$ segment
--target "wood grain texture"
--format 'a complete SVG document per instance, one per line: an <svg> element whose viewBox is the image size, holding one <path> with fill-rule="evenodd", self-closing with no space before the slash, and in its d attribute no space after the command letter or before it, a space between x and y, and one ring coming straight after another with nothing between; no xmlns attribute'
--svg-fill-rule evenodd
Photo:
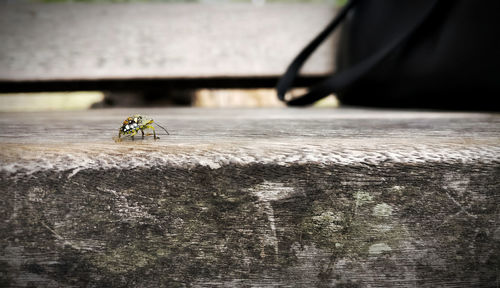
<svg viewBox="0 0 500 288"><path fill-rule="evenodd" d="M335 8L329 5L277 4L267 4L262 6L247 4L233 4L223 5L142 3L122 4L29 4L1 3L0 8L0 37L2 41L0 48L0 80L11 81L51 80L148 79L227 77L256 77L281 75L293 58L335 15ZM305 75L326 75L334 69L333 38L321 47L305 66L303 71Z"/></svg>
<svg viewBox="0 0 500 288"><path fill-rule="evenodd" d="M495 287L499 286L500 216L500 118L499 114L309 109L218 110L214 109L151 109L144 112L169 128L170 136L162 135L159 141L149 139L116 143L112 139L124 118L136 110L99 110L83 112L31 113L0 113L0 181L0 284L12 287L168 287L261 286L320 287Z"/></svg>

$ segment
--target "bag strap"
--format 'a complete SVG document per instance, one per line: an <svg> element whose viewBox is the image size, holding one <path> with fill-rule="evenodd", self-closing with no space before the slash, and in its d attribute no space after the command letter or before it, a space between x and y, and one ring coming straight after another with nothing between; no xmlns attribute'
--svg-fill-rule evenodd
<svg viewBox="0 0 500 288"><path fill-rule="evenodd" d="M305 94L289 101L285 101L285 94L291 87L300 69L308 58L327 37L332 32L333 32L344 19L349 11L354 7L359 0L351 0L339 13L335 19L310 43L306 46L292 62L287 69L285 73L280 79L276 88L279 99L286 102L290 106L298 106L309 105L353 83L368 72L389 55L393 51L413 35L429 16L434 9L439 0L434 0L427 10L422 15L406 32L399 35L389 43L361 62L345 70L337 72L319 84L313 87Z"/></svg>

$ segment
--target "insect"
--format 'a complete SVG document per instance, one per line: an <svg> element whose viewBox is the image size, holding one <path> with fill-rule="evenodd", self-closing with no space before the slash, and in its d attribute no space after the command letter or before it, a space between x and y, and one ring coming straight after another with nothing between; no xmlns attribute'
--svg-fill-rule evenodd
<svg viewBox="0 0 500 288"><path fill-rule="evenodd" d="M145 135L144 130L149 129L153 130L154 139L160 139L156 136L155 129L152 125L153 123L162 128L169 136L169 132L163 127L157 123L154 123L154 120L144 116L136 114L132 116L125 119L122 125L119 129L118 138L120 142L122 135L130 137L134 140L134 137L140 130L142 134L143 139ZM146 134L147 137L152 134Z"/></svg>

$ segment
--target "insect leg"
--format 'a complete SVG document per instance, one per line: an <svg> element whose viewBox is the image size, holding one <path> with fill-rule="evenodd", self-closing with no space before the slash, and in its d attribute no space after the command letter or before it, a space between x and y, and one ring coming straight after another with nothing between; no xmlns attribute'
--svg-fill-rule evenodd
<svg viewBox="0 0 500 288"><path fill-rule="evenodd" d="M135 130L133 131L132 131L131 135L130 135L132 139L133 141L134 139L134 135L136 135L137 131Z"/></svg>
<svg viewBox="0 0 500 288"><path fill-rule="evenodd" d="M156 136L155 129L152 125L146 125L145 127L144 125L144 129L152 129L153 131L154 138L155 140L160 138Z"/></svg>
<svg viewBox="0 0 500 288"><path fill-rule="evenodd" d="M142 138L143 140L145 135L143 129L140 129L140 130L142 133Z"/></svg>
<svg viewBox="0 0 500 288"><path fill-rule="evenodd" d="M119 130L118 137L116 138L112 138L116 141L114 142L121 142L122 141L121 136L123 134L121 130Z"/></svg>

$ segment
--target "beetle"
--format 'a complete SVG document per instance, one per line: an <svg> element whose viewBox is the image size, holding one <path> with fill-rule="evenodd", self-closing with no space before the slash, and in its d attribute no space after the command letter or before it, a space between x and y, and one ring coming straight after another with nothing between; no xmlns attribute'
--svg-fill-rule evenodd
<svg viewBox="0 0 500 288"><path fill-rule="evenodd" d="M161 128L169 135L169 132L163 127L157 123L154 123L154 120L150 118L137 114L124 120L124 121L119 129L118 138L121 140L122 135L130 137L134 140L134 137L140 130L142 134L143 139L145 135L144 130L149 129L153 130L154 139L156 140L160 138L156 136L155 129L152 125L153 123ZM151 134L146 134L147 136Z"/></svg>

